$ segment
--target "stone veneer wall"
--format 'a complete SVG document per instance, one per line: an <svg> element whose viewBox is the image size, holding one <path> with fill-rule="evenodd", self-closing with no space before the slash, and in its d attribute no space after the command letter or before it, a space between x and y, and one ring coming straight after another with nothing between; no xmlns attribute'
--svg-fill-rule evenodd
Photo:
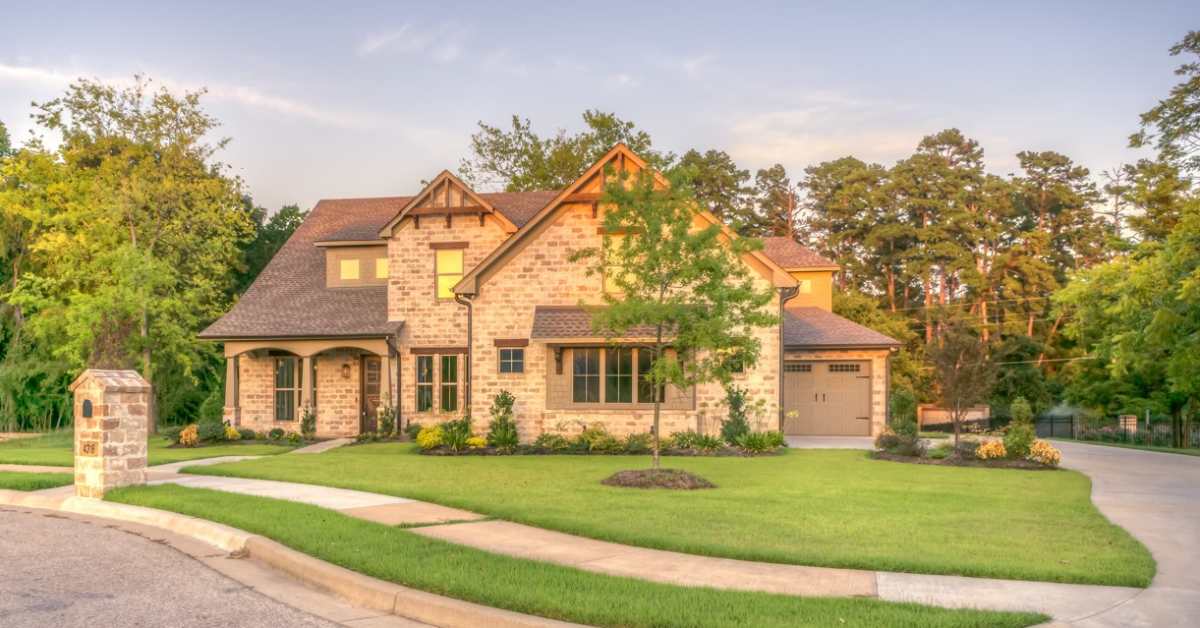
<svg viewBox="0 0 1200 628"><path fill-rule="evenodd" d="M526 351L525 374L499 374L495 340L529 338L535 305L572 305L602 302L602 281L600 275L586 276L587 262L571 262L568 257L573 249L601 246L600 219L592 217L590 205L576 204L563 207L550 225L483 285L475 303L473 351L474 370L472 408L476 430L485 430L491 398L503 389L516 395L515 414L522 440L530 440L544 431L555 430L561 422L568 432L579 429L577 422L602 423L612 432L619 435L648 431L653 422L651 410L547 410L546 405L546 369L554 366L545 345L532 341ZM764 410L756 422L759 429L776 429L778 425L778 383L779 326L757 332L763 347L758 366L739 376L737 384L750 390L751 399L762 400ZM663 435L691 428L715 433L725 416L724 392L720 384L706 384L697 389L695 409L663 411L661 419ZM406 369L406 392L413 380ZM777 297L770 306L775 313L779 306ZM761 279L761 286L770 286L766 279Z"/></svg>
<svg viewBox="0 0 1200 628"><path fill-rule="evenodd" d="M331 351L315 357L317 373L317 437L338 437L353 436L359 433L360 358L358 353L351 351ZM274 421L274 357L246 354L239 358L240 425L258 431L269 431L275 428L300 432L300 410L295 421ZM350 378L342 378L342 365L350 365Z"/></svg>
<svg viewBox="0 0 1200 628"><path fill-rule="evenodd" d="M149 407L152 388L136 371L87 369L70 386L74 396L74 458L75 494L82 497L102 498L109 489L125 486L145 484L147 475ZM90 407L90 416L85 416L85 405Z"/></svg>
<svg viewBox="0 0 1200 628"><path fill-rule="evenodd" d="M414 347L465 347L467 336L467 309L452 300L438 300L435 291L435 251L429 246L433 243L464 242L468 245L463 251L464 271L468 271L494 250L508 236L494 218L486 217L482 226L476 215L453 216L449 229L444 216L430 216L422 219L419 228L415 228L412 220L405 220L394 232L388 243L389 259L388 310L389 320L404 323L397 343L400 354L398 359L402 390L401 411L405 421L432 423L458 418L462 413L416 413L416 360L409 350ZM462 386L465 357L460 357L460 408L463 401ZM438 377L439 361L435 359L435 384ZM435 411L437 406L435 386Z"/></svg>
<svg viewBox="0 0 1200 628"><path fill-rule="evenodd" d="M888 368L889 351L884 348L874 350L845 350L801 351L789 350L785 352L785 360L821 360L836 361L869 360L871 372L871 435L875 436L881 433L887 422Z"/></svg>

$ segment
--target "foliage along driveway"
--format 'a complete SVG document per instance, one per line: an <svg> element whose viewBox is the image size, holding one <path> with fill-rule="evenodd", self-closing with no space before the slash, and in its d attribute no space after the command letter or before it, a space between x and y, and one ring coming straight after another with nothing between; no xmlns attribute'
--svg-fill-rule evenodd
<svg viewBox="0 0 1200 628"><path fill-rule="evenodd" d="M648 456L590 456L437 457L417 455L412 445L378 444L342 448L319 456L282 456L194 469L196 473L261 478L341 487L419 499L513 521L614 542L689 553L770 562L892 571L1144 587L1154 573L1153 559L1141 544L1100 515L1089 500L1090 482L1079 473L941 467L874 461L861 451L802 450L771 458L670 458L666 465L695 472L718 484L715 490L672 492L607 487L598 482L615 471L649 465Z"/></svg>
<svg viewBox="0 0 1200 628"><path fill-rule="evenodd" d="M40 465L69 467L73 465L73 431L65 430L46 434L35 438L6 441L0 444L0 464ZM235 455L246 456L271 455L290 451L293 447L286 445L254 442L242 444L236 442L192 448L173 448L164 437L150 436L148 454L148 465L155 465L214 457Z"/></svg>

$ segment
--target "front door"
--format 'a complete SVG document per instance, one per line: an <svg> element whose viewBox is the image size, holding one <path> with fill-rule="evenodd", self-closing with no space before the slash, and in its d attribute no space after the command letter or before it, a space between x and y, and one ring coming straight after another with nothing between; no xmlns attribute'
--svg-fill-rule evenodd
<svg viewBox="0 0 1200 628"><path fill-rule="evenodd" d="M381 358L377 356L363 356L361 367L361 405L361 421L360 428L362 432L375 432L378 428L378 409L381 398L381 385L382 381Z"/></svg>

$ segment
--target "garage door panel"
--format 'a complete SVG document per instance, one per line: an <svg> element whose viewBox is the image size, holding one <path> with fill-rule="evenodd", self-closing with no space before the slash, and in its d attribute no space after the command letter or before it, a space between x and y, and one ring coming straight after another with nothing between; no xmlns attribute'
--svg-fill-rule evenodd
<svg viewBox="0 0 1200 628"><path fill-rule="evenodd" d="M870 363L865 361L795 362L785 364L784 381L785 388L784 403L785 414L784 429L786 434L807 435L870 435Z"/></svg>

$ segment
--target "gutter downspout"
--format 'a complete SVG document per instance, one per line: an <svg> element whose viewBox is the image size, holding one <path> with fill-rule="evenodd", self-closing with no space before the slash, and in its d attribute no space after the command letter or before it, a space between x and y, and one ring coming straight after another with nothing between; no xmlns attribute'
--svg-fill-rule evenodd
<svg viewBox="0 0 1200 628"><path fill-rule="evenodd" d="M467 347L465 371L464 386L464 406L468 417L471 412L472 386L473 342L473 308L471 298L457 293L454 298L455 302L467 308Z"/></svg>
<svg viewBox="0 0 1200 628"><path fill-rule="evenodd" d="M785 287L779 289L780 297L779 314L780 318L779 329L779 347L777 379L778 383L778 428L781 433L784 428L785 411L784 406L784 355L785 349L784 330L785 304L799 293L799 286Z"/></svg>

